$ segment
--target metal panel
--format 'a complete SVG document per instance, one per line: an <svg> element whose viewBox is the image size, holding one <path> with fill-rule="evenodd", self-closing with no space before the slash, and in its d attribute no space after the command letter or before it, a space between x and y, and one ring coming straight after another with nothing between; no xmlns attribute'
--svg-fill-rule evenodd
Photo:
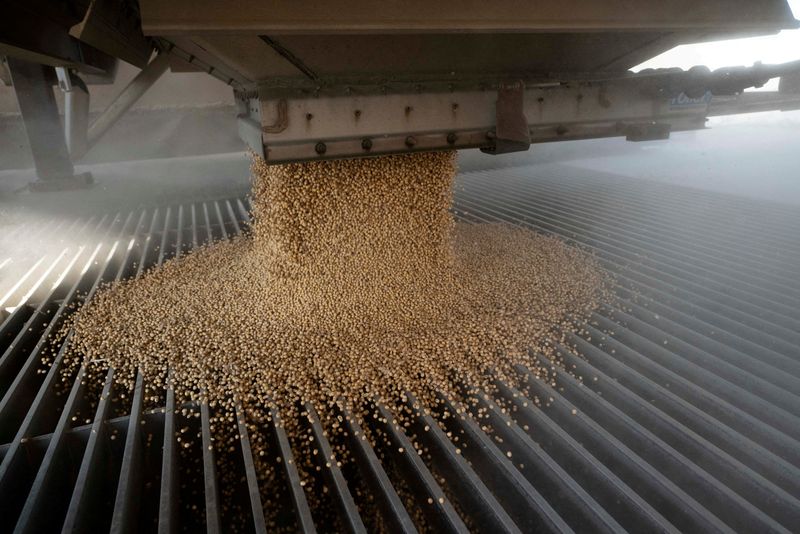
<svg viewBox="0 0 800 534"><path fill-rule="evenodd" d="M513 31L536 30L542 31L636 29L757 28L792 23L793 18L787 4L782 0L706 0L701 4L680 1L640 0L634 3L626 0L545 0L533 3L522 0L505 0L489 3L472 0L465 2L450 0L435 2L416 0L386 3L379 9L366 0L347 0L327 3L310 0L299 0L291 3L250 0L239 2L234 10L210 0L175 0L168 2L141 0L142 24L146 34L198 33L212 31L252 33L354 33L453 31Z"/></svg>

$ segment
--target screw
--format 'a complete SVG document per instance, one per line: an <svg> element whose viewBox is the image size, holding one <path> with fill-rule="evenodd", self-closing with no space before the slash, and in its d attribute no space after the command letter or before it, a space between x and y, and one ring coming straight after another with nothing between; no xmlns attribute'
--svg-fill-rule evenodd
<svg viewBox="0 0 800 534"><path fill-rule="evenodd" d="M325 153L327 149L326 144L322 142L318 142L315 146L315 150L317 154L321 155Z"/></svg>
<svg viewBox="0 0 800 534"><path fill-rule="evenodd" d="M455 132L450 132L449 134L448 132L446 139L447 143L451 145L455 144L456 140L457 140L457 136Z"/></svg>
<svg viewBox="0 0 800 534"><path fill-rule="evenodd" d="M361 145L362 149L367 150L367 151L371 149L373 145L372 140L368 138L364 138L363 140L362 138Z"/></svg>

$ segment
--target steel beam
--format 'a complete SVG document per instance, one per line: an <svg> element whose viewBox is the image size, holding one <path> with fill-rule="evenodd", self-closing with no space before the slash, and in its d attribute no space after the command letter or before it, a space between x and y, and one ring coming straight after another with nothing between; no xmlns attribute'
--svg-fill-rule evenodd
<svg viewBox="0 0 800 534"><path fill-rule="evenodd" d="M91 183L91 175L74 176L74 170L67 147L52 87L55 82L54 68L9 57L8 63L18 103L24 124L39 181L31 186L43 188L79 187Z"/></svg>
<svg viewBox="0 0 800 534"><path fill-rule="evenodd" d="M771 78L800 71L800 61L782 64L720 69L712 72L705 68L663 70L577 81L533 81L389 82L381 84L325 85L314 87L276 82L259 86L258 94L240 92L239 135L255 152L271 162L280 162L365 156L426 150L476 148L495 154L525 149L533 143L620 136L632 141L667 139L671 131L704 129L707 116L773 110L784 110L800 108L800 96L789 94L741 93L747 87L761 85Z"/></svg>
<svg viewBox="0 0 800 534"><path fill-rule="evenodd" d="M408 0L401 2L383 2L379 9L369 0L345 0L326 2L311 0L296 0L292 2L245 0L237 2L236 8L211 0L140 0L143 28L146 35L167 35L212 32L264 34L268 33L398 33L483 31L488 32L632 30L760 30L773 31L780 27L790 27L795 24L788 5L784 0L704 0L700 6L680 0L542 0L535 2L524 0L499 0L494 2L451 0L432 2L425 0Z"/></svg>
<svg viewBox="0 0 800 534"><path fill-rule="evenodd" d="M161 76L169 66L169 53L161 53L146 66L125 88L101 115L92 123L88 133L88 146L92 147L108 129L112 127L120 117L132 107L138 100Z"/></svg>

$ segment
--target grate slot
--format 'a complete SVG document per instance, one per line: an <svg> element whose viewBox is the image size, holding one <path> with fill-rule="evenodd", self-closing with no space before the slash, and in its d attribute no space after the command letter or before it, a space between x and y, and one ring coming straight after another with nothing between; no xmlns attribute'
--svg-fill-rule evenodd
<svg viewBox="0 0 800 534"><path fill-rule="evenodd" d="M533 217L522 212L519 218L498 215L493 209L467 201L459 201L459 212L469 212L468 219L483 222L505 221L514 224L518 224L546 234L554 234L570 242L576 243L593 253L598 261L609 270L615 273L619 280L630 280L645 287L655 287L693 304L700 302L712 313L718 313L746 324L750 324L762 330L762 334L779 337L800 348L800 335L771 321L769 317L762 317L764 310L753 310L745 301L731 302L727 297L713 294L709 297L704 296L705 291L699 286L682 283L679 279L638 267L637 258L627 259L607 250L612 247L601 248L579 239L577 234L566 231L548 229L548 223L535 224L529 220ZM787 354L796 354L798 349L795 349Z"/></svg>
<svg viewBox="0 0 800 534"><path fill-rule="evenodd" d="M574 377L556 368L559 386L564 388L562 395L576 406L577 411L584 413L596 421L657 469L669 477L719 518L735 529L784 530L778 523L677 451L656 434L642 426L618 407L579 383ZM647 402L632 395L626 408L644 409ZM545 364L551 363L543 356L539 356ZM565 348L560 348L562 352L567 352ZM665 422L659 421L663 428Z"/></svg>
<svg viewBox="0 0 800 534"><path fill-rule="evenodd" d="M466 511L474 521L476 526L483 531L521 532L506 511L461 455L461 448L457 449L445 434L434 419L422 411L418 402L413 395L406 393L409 407L415 417L414 427L416 434L426 445L431 454L431 460L436 462L437 466L446 469L448 473L447 484L453 488L462 510Z"/></svg>
<svg viewBox="0 0 800 534"><path fill-rule="evenodd" d="M326 432L322 427L318 416L311 403L307 403L303 406L307 414L307 419L312 431L314 441L320 452L319 460L324 478L333 489L335 500L345 525L349 532L356 533L366 533L366 529L362 521L357 507L326 436Z"/></svg>
<svg viewBox="0 0 800 534"><path fill-rule="evenodd" d="M783 380L800 380L800 362L728 331L715 326L659 302L650 297L635 294L623 286L617 285L615 289L620 298L620 302L625 302L628 311L641 320L664 318L663 327L673 335L679 335L684 340L713 354L720 354L726 357L735 356L731 361L744 361L738 366L752 373L763 373L762 377L785 388L790 384ZM634 298L638 303L635 309L631 305ZM795 388L789 391L799 391ZM787 373L792 376L786 378ZM727 328L734 329L733 325ZM765 371L759 368L766 367Z"/></svg>
<svg viewBox="0 0 800 534"><path fill-rule="evenodd" d="M215 457L211 437L209 408L207 403L201 403L200 408L202 453L204 478L205 483L204 487L206 514L206 521L207 533L212 534L217 533L221 531L220 524L219 495L218 490Z"/></svg>
<svg viewBox="0 0 800 534"><path fill-rule="evenodd" d="M506 503L505 507L516 523L525 531L560 532L572 532L572 530L556 512L546 500L522 474L518 468L512 462L480 427L464 406L456 408L449 399L439 396L450 415L445 421L446 427L453 432L457 432L465 444L462 453L496 496Z"/></svg>
<svg viewBox="0 0 800 534"><path fill-rule="evenodd" d="M455 510L440 486L417 453L415 448L393 416L387 407L375 402L376 420L382 423L382 428L392 442L392 455L404 473L406 480L416 488L415 498L429 521L443 531L450 532L468 532L467 528Z"/></svg>
<svg viewBox="0 0 800 534"><path fill-rule="evenodd" d="M776 379L785 383L786 387L782 388L759 376L769 371L769 366L762 363L759 370L747 359L739 359L740 365L747 365L753 372L730 363L726 360L704 350L700 346L692 345L677 337L667 330L671 326L669 320L658 320L658 326L654 326L631 314L643 311L636 304L620 301L620 307L628 311L603 307L598 311L605 316L614 316L617 323L624 323L626 330L630 332L630 339L643 338L662 341L662 347L668 347L669 352L677 356L672 366L677 369L683 360L690 362L691 376L697 376L695 366L702 368L723 380L748 391L766 401L792 414L800 413L800 398L792 391L800 391L800 381L781 373L782 379Z"/></svg>
<svg viewBox="0 0 800 534"><path fill-rule="evenodd" d="M792 316L795 312L787 307L754 294L739 290L732 286L699 276L694 276L678 267L670 268L668 263L655 263L647 258L653 253L643 254L641 250L626 251L625 242L591 231L583 231L573 224L556 222L551 219L539 214L539 210L530 199L525 199L524 209L512 207L519 201L515 198L503 195L500 200L494 200L498 195L487 191L480 204L484 212L492 213L501 220L515 224L522 220L529 224L533 220L538 227L573 240L596 250L599 257L605 258L611 255L622 259L622 263L638 272L650 275L661 280L677 284L731 306L736 306L786 329L800 331L800 323ZM479 206L471 201L463 201L466 206Z"/></svg>
<svg viewBox="0 0 800 534"><path fill-rule="evenodd" d="M14 531L20 533L44 531L48 523L60 523L67 508L68 489L72 484L77 474L70 461L67 440L67 432L71 418L75 413L78 398L84 394L85 386L84 380L86 369L81 367L66 401L57 425L49 442L43 459L32 482ZM16 479L16 491L24 495L27 487L22 480ZM17 516L12 512L9 517Z"/></svg>
<svg viewBox="0 0 800 534"><path fill-rule="evenodd" d="M139 509L139 493L142 481L143 443L144 438L142 434L143 420L142 416L144 387L142 375L138 372L134 389L131 412L128 422L124 451L119 476L119 480L116 492L111 526L110 531L115 534L122 534L135 531L137 522L137 513Z"/></svg>
<svg viewBox="0 0 800 534"><path fill-rule="evenodd" d="M348 410L343 410L343 418L348 437L348 441L358 462L359 467L370 489L377 499L383 518L392 531L407 533L416 533L417 529L402 502L368 440L367 436L356 418Z"/></svg>
<svg viewBox="0 0 800 534"><path fill-rule="evenodd" d="M176 531L178 527L177 508L178 463L175 438L176 427L174 391L170 386L167 392L164 413L164 422L163 445L159 509L158 534L165 534Z"/></svg>
<svg viewBox="0 0 800 534"><path fill-rule="evenodd" d="M292 501L295 511L299 530L304 533L315 533L316 529L314 525L310 509L308 505L304 491L300 483L300 478L288 438L282 425L280 417L276 409L271 409L271 416L273 426L274 436L276 440L280 457L282 461L280 462L287 480Z"/></svg>
<svg viewBox="0 0 800 534"><path fill-rule="evenodd" d="M109 458L109 427L107 423L112 393L114 371L108 370L93 423L65 519L62 531L66 533L75 532L96 532L107 529L111 510L103 510L105 501L113 487L114 478L102 471Z"/></svg>
<svg viewBox="0 0 800 534"><path fill-rule="evenodd" d="M537 484L550 498L550 503L572 528L578 531L607 532L623 532L622 526L534 441L500 408L486 395L479 396L479 405L481 409L473 408L473 413L477 418L482 416L492 428L495 440L502 444L501 449L515 462L520 461L525 467L523 473L532 484Z"/></svg>
<svg viewBox="0 0 800 534"><path fill-rule="evenodd" d="M750 273L735 264L733 270L717 256L706 261L707 251L697 250L686 252L681 248L668 248L662 239L649 239L639 233L640 227L632 227L627 224L610 224L610 219L591 216L594 210L579 210L559 200L532 195L530 189L525 186L526 202L535 207L537 212L545 214L551 220L580 229L585 235L600 236L607 239L614 235L614 243L635 254L647 251L646 260L656 261L660 269L671 265L675 274L684 272L705 278L711 277L722 285L726 278L738 286L744 286L754 293L783 303L791 307L793 300L786 295L787 288L791 293L791 288L782 283L779 284L780 289L771 288L764 284L765 278L757 273Z"/></svg>
<svg viewBox="0 0 800 534"><path fill-rule="evenodd" d="M678 532L674 526L631 488L562 428L534 407L534 403L517 390L500 381L495 381L502 398L513 405L514 416L518 425L523 421L531 430L525 429L531 436L536 436L538 444L583 487L589 489L596 500L618 520L628 532Z"/></svg>
<svg viewBox="0 0 800 534"><path fill-rule="evenodd" d="M671 370L707 392L715 395L795 439L800 435L798 420L793 414L759 397L748 390L725 380L719 376L708 371L690 361L686 361L665 348L663 344L634 333L612 321L608 317L595 314L593 318L603 329L614 333L607 336L630 348L624 354L636 353L647 354L647 359ZM621 318L631 320L622 312L617 310L613 313Z"/></svg>
<svg viewBox="0 0 800 534"><path fill-rule="evenodd" d="M253 529L256 534L262 534L267 532L267 528L264 517L264 512L258 483L258 479L255 468L250 440L244 413L238 404L236 410L237 428L239 436L242 458L246 479L248 494L253 520Z"/></svg>
<svg viewBox="0 0 800 534"><path fill-rule="evenodd" d="M769 450L795 464L799 461L800 444L760 420L701 390L668 370L648 377L641 373L631 364L625 365L621 361L629 357L636 357L636 353L618 342L607 338L603 342L606 348L612 350L616 358L612 357L580 337L570 338L581 351L592 359L591 367L568 351L562 356L585 376L598 376L598 381L590 385L605 390L610 379L600 382L600 376L614 376L613 380L641 397L657 403L658 407L710 440L732 449L741 449L738 454L765 469L788 473L792 472L791 464L774 456ZM593 337L604 335L590 326L588 330ZM691 422L684 413L696 415L698 420ZM659 384L670 385L668 390Z"/></svg>

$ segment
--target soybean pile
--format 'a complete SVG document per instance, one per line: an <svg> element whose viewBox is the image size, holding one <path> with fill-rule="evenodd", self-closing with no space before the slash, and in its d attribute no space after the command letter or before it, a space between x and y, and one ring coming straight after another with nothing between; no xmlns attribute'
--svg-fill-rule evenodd
<svg viewBox="0 0 800 534"><path fill-rule="evenodd" d="M190 401L208 402L224 419L238 408L248 421L259 421L271 407L278 410L290 432L305 403L313 405L327 426L332 407L344 405L354 414L367 416L370 401L396 407L409 391L423 404L435 404L438 392L463 401L468 392L488 388L493 377L517 384L516 363L537 371L536 352L551 354L551 347L606 298L607 276L589 255L552 237L507 224L456 222L451 210L456 169L455 152L432 152L361 159L311 162L269 166L255 157L252 166L252 224L247 235L201 247L141 276L104 287L70 321L72 366L101 360L114 369L116 381L131 388L138 371L154 390L172 387L178 403Z"/></svg>

